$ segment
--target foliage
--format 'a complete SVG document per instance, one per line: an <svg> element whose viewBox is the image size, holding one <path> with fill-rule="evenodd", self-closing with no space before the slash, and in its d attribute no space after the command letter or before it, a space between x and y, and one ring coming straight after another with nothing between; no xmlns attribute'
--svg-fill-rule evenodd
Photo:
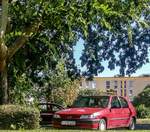
<svg viewBox="0 0 150 132"><path fill-rule="evenodd" d="M39 127L39 119L40 119L39 117L40 115L38 110L34 108L24 106L14 105L3 105L1 106L0 107L0 129L35 129Z"/></svg>
<svg viewBox="0 0 150 132"><path fill-rule="evenodd" d="M81 58L82 62L81 63L82 67L86 67L83 75L90 77L97 75L104 71L104 65L102 65L105 60L108 64L108 69L112 70L119 66L120 70L120 76L130 75L140 68L145 64L149 62L148 53L149 52L150 32L149 28L150 24L149 0L143 1L112 1L106 0L99 8L103 6L106 12L104 14L109 12L110 16L105 16L99 17L101 24L88 24L87 36L89 36L85 39L84 48ZM138 17L133 15L137 15L138 13ZM126 20L126 14L128 17ZM145 4L141 2L146 2ZM111 28L113 24L113 29ZM117 31L118 32L114 32L114 30ZM111 13L108 11L112 11Z"/></svg>
<svg viewBox="0 0 150 132"><path fill-rule="evenodd" d="M88 96L92 96L95 95L93 96L98 95L96 96L100 95L103 95L104 93L104 92L98 89L80 89L79 94L79 95L83 96L90 95Z"/></svg>
<svg viewBox="0 0 150 132"><path fill-rule="evenodd" d="M137 112L137 117L140 118L150 118L150 107L145 107L145 105L144 104L140 104L142 105L138 105L136 108Z"/></svg>
<svg viewBox="0 0 150 132"><path fill-rule="evenodd" d="M133 99L133 103L136 107L137 111L137 116L140 118L150 118L150 86L148 86L150 85L146 86L142 92L138 94L138 96Z"/></svg>
<svg viewBox="0 0 150 132"><path fill-rule="evenodd" d="M102 72L104 68L101 63L104 60L109 60L109 68L114 69L115 65L122 67L121 74L123 74L124 64L125 61L124 59L128 52L128 49L130 49L128 41L125 40L127 47L120 44L120 40L116 45L109 45L118 39L122 36L128 38L131 31L129 27L127 31L128 24L132 24L136 21L138 28L140 24L146 26L145 20L140 19L141 15L147 16L148 12L148 0L141 1L135 2L134 0L128 1L109 1L111 0L100 1L96 0L92 1L65 1L67 0L59 1L51 1L51 5L50 3L44 0L40 0L38 1L18 1L11 4L10 9L10 14L12 14L11 25L12 29L11 32L6 35L8 45L13 44L11 43L16 37L21 36L22 28L34 23L35 21L39 21L41 25L38 32L33 32L33 36L29 38L28 46L23 47L19 54L15 56L15 64L11 64L16 66L20 69L26 69L26 67L31 68L30 73L31 78L35 76L40 72L46 67L52 68L60 57L63 53L73 52L73 48L72 43L75 44L80 34L85 41L85 50L83 51L82 64L84 66L86 65L90 69L86 71L86 75L90 76ZM119 59L124 61L120 62L115 60L114 52L120 50L121 54L122 49L127 53ZM132 65L127 68L132 69L133 66L134 71L128 73L130 74L135 71L137 66L139 68L142 64L147 62L142 59L139 59L144 61L140 61L139 65ZM72 73L73 69L77 68L73 66L71 70L69 65L66 65L71 73L71 75L75 74L77 70ZM74 62L73 57L69 53L70 59L70 66ZM144 50L141 55L147 59L146 54L148 53ZM127 58L130 60L130 53ZM99 46L99 43L103 43L103 45ZM142 46L146 50L145 45ZM133 41L134 39L133 35L132 37ZM66 56L66 62L68 59ZM111 38L112 40L108 42ZM134 31L131 32L134 34ZM147 17L147 21L149 20ZM141 43L143 42L137 41ZM129 63L129 65L133 63ZM118 31L114 32L111 31ZM132 53L132 47L131 50Z"/></svg>
<svg viewBox="0 0 150 132"><path fill-rule="evenodd" d="M66 83L63 88L59 87L60 88L54 89L52 90L52 94L50 95L52 99L50 99L56 103L60 104L66 107L66 106L70 106L76 98L78 96L79 88L78 90L79 86L79 82L77 81L72 81L74 82L69 81L71 82Z"/></svg>
<svg viewBox="0 0 150 132"><path fill-rule="evenodd" d="M146 63L145 58L147 58L147 53L143 53L148 48L144 45L141 46L143 50L140 50L144 58L144 59L140 57L139 64L135 65L134 61L131 66L129 61L127 67L125 68L126 56L127 60L136 60L139 56L137 54L125 56L124 54L128 52L131 53L135 49L124 46L119 46L116 51L117 44L116 43L115 50L112 51L111 47L107 41L111 39L111 36L115 35L120 38L120 29L125 29L128 37L128 44L132 45L132 30L131 23L136 22L139 27L148 27L144 16L142 20L140 17L149 14L149 0L138 0L138 2L134 0L121 1L111 0L94 0L90 1L80 0L61 0L57 1L51 0L15 0L9 1L9 11L7 16L7 7L8 3L4 0L2 1L7 4L1 8L6 10L6 11L2 10L2 17L3 27L7 27L6 31L1 31L0 50L0 69L1 73L6 73L0 77L2 93L2 103L7 103L7 80L6 70L8 69L9 88L14 88L16 84L11 82L15 82L16 75L21 77L23 73L24 75L35 83L42 85L46 82L47 85L49 78L44 75L47 69L53 74L53 71L56 67L57 63L62 56L65 60L65 68L67 68L68 74L71 78L75 79L79 75L75 63L73 56L73 47L81 36L84 39L86 44L82 59L83 63L82 65L88 67L86 74L88 76L97 74L97 71L101 73L104 69L100 62L104 60L109 60L110 66L109 64L110 69L114 69L114 66L118 66L123 67L123 70L129 68L131 71L133 66L134 68L133 72L144 63ZM120 57L121 61L116 61L113 52L120 50ZM45 82L40 81L44 77L40 76L41 72L44 76ZM94 30L94 42L92 37L93 35L90 30ZM98 49L103 49L101 54ZM101 41L103 45L99 47ZM122 74L124 73L121 69ZM137 55L137 57L133 57Z"/></svg>
<svg viewBox="0 0 150 132"><path fill-rule="evenodd" d="M150 85L146 86L142 92L138 94L138 96L134 98L133 102L135 106L139 106L141 104L145 105L145 107L150 107L150 86L148 86Z"/></svg>
<svg viewBox="0 0 150 132"><path fill-rule="evenodd" d="M35 86L33 84L30 78L27 77L26 74L23 74L19 76L17 75L14 76L14 80L15 82L13 86L15 87L12 87L11 88L9 92L9 97L10 95L9 102L12 104L30 105L32 105L34 101L35 104L38 100L37 99L37 90ZM12 86L12 84L10 85ZM15 74L15 71L14 72Z"/></svg>
<svg viewBox="0 0 150 132"><path fill-rule="evenodd" d="M150 37L150 30L148 29L143 28L139 27L138 23L134 22L131 23L132 27L132 44L129 43L128 38L128 33L126 25L123 25L125 26L119 28L119 33L115 33L104 28L100 25L93 27L93 25L89 25L88 33L88 37L85 41L84 46L85 47L82 53L81 59L82 61L82 65L86 70L82 73L86 76L92 76L97 75L102 72L104 71L104 67L103 62L107 62L108 67L110 70L114 70L117 67L121 68L120 69L120 74L121 76L130 75L136 72L136 70L140 68L145 64L149 62L149 57L148 57ZM149 18L150 16L144 19L150 20Z"/></svg>
<svg viewBox="0 0 150 132"><path fill-rule="evenodd" d="M48 102L54 102L65 106L69 105L73 102L76 97L78 93L79 83L78 79L74 80L70 80L72 79L69 77L67 72L65 68L65 64L63 59L61 59L56 66L56 69L52 71L46 70L45 71L43 76L42 74L43 79L40 81L43 82L43 86L39 92L39 98L46 98L44 99ZM45 84L44 82L45 78L43 77L45 77L47 78Z"/></svg>

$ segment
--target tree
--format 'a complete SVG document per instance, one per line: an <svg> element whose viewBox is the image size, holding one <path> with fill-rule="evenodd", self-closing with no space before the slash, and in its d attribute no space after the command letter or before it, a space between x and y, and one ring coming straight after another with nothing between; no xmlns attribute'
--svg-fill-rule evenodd
<svg viewBox="0 0 150 132"><path fill-rule="evenodd" d="M100 25L116 32L117 33L122 26L130 23L132 19L136 20L138 23L142 11L149 7L148 0L145 0L137 2L135 0L125 1L102 0L102 1L95 0L91 1L77 0L61 0L57 1L49 0L16 0L18 1L10 0L2 0L1 26L0 37L1 35L0 42L0 86L2 95L1 96L1 104L8 103L8 87L7 72L12 66L13 60L14 58L18 64L19 62L19 56L16 56L18 52L25 57L24 61L26 65L25 67L32 67L35 63L33 65L32 61L34 57L30 56L30 59L26 58L28 56L27 53L36 53L36 55L41 55L35 50L34 50L37 45L40 45L39 49L45 49L48 54L44 54L46 57L46 59L41 59L40 63L44 62L46 67L45 60L48 58L52 58L52 57L56 48L56 50L59 55L63 52L60 52L62 47L69 48L69 44L76 41L80 35L81 36L86 39L88 34L87 29L89 29L89 25L95 26ZM40 67L35 67L37 72L32 73L36 74L40 73ZM131 29L129 25L128 31L128 35L131 39ZM26 50L26 46L28 44L29 48L30 49ZM141 23L145 24L146 23L140 22Z"/></svg>
<svg viewBox="0 0 150 132"><path fill-rule="evenodd" d="M131 7L133 8L129 7L134 5L131 1L130 5L128 2L130 1L125 1L122 3L121 1L120 6L116 7L116 9L121 8L121 6L123 10L127 10L131 13L128 15L132 15L133 12L139 14L139 20L138 20L134 17L130 17L128 21L123 20L127 18L121 17L121 21L120 19L113 19L108 22L108 17L103 17L104 21L101 21L102 25L94 25L92 24L88 26L87 38L85 38L84 49L81 57L82 63L81 63L83 67L86 67L86 72L85 70L83 74L86 76L92 76L96 75L100 73L104 70L104 65L103 67L102 62L107 61L108 63L108 68L111 70L115 69L116 66L120 67L120 76L130 75L140 68L145 64L149 62L148 56L150 37L150 29L145 27L149 27L150 21L150 16L149 7L141 9L144 11L140 12L134 10L137 8ZM117 32L117 33L113 31L107 29L111 29L111 25L115 22L116 23L114 27ZM139 0L136 4L137 6L137 3L141 4ZM143 18L146 22L142 21ZM119 3L118 1L115 2Z"/></svg>
<svg viewBox="0 0 150 132"><path fill-rule="evenodd" d="M149 58L148 54L150 45L149 46L150 38L150 30L145 28L139 27L138 24L133 22L132 31L132 42L130 45L129 40L126 24L124 28L120 28L120 32L117 34L113 32L111 32L101 27L98 27L93 29L92 26L89 26L88 37L86 40L84 45L85 47L81 58L82 62L82 66L86 66L87 67L85 72L84 75L89 76L93 75L92 76L96 75L104 70L104 65L103 67L102 62L107 61L108 63L108 68L111 70L115 69L115 67L119 66L120 68L120 75L123 76L128 75L130 76L131 74L136 72L136 70L140 68L145 64L149 62Z"/></svg>
<svg viewBox="0 0 150 132"><path fill-rule="evenodd" d="M57 103L61 105L67 106L68 105L72 104L72 103L77 96L78 95L79 87L79 79L76 79L72 80L68 75L67 70L66 72L65 61L62 59L61 58L56 66L56 68L52 71L48 70L44 70L46 71L42 73L45 75L42 75L41 82L44 84L38 88L39 92L38 93L38 99L43 101Z"/></svg>
<svg viewBox="0 0 150 132"><path fill-rule="evenodd" d="M75 1L71 2L67 1L50 1L44 0L34 1L28 0L30 1L11 1L11 3L7 3L9 2L4 0L2 2L2 21L1 36L0 53L0 57L1 87L1 91L2 95L1 99L1 103L7 103L8 101L8 97L7 90L8 92L7 73L7 69L11 68L12 59L13 56L16 55L17 51L24 48L28 41L29 42L33 42L32 40L36 38L36 40L40 39L46 46L47 43L47 48L50 49L55 45L54 48L58 46L60 49L61 42L63 46L64 44L64 40L66 40L70 41L74 35L75 33L72 29L76 27L76 22L78 24L77 25L81 25L82 21L82 16L79 16L80 12L80 10L82 11L84 7L83 3L79 4ZM35 49L33 49L35 45L31 44L30 47L32 51ZM12 16L8 15L8 4L10 8L9 14L12 14L10 15ZM59 43L58 44L55 40L56 37L57 39ZM79 14L77 11L78 8ZM9 21L7 21L8 19L9 17ZM6 28L7 26L7 30L6 32ZM82 29L82 27L79 28ZM51 42L48 41L51 40Z"/></svg>

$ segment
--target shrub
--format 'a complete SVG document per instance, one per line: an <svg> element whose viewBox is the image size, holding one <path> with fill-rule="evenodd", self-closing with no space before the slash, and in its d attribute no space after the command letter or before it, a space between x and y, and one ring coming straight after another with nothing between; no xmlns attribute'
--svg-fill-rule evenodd
<svg viewBox="0 0 150 132"><path fill-rule="evenodd" d="M0 108L0 129L34 129L39 127L39 120L40 114L38 110L37 109L23 106L15 105L1 105Z"/></svg>
<svg viewBox="0 0 150 132"><path fill-rule="evenodd" d="M73 101L75 100L78 95L79 89L79 81L77 80L71 81L71 80L67 82L64 86L64 87L57 88L52 90L51 98L51 102L54 102L64 106L65 107L69 105L72 105Z"/></svg>
<svg viewBox="0 0 150 132"><path fill-rule="evenodd" d="M138 96L134 98L133 103L135 106L140 106L138 105L143 104L147 107L150 107L150 86L148 86L150 85L146 86L142 92L138 94Z"/></svg>
<svg viewBox="0 0 150 132"><path fill-rule="evenodd" d="M150 108L144 106L146 105L142 104L138 106L137 106L136 110L137 108L137 117L140 118L150 118Z"/></svg>
<svg viewBox="0 0 150 132"><path fill-rule="evenodd" d="M98 95L96 96L103 95L104 92L98 89L82 89L79 91L79 95L82 96L93 96Z"/></svg>

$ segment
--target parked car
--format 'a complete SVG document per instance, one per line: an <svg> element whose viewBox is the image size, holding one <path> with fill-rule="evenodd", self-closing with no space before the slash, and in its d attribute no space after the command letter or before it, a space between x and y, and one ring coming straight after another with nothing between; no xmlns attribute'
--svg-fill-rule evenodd
<svg viewBox="0 0 150 132"><path fill-rule="evenodd" d="M76 128L95 129L104 130L114 128L122 127L126 127L129 129L133 130L135 129L136 117L136 111L135 109L128 99L118 96L81 96L77 98L77 99L70 108L65 109L57 112L54 114L53 123L53 127L56 128L66 128L64 127L71 128Z"/></svg>
<svg viewBox="0 0 150 132"><path fill-rule="evenodd" d="M41 119L40 124L43 125L48 125L52 124L52 121L54 113L57 111L64 109L62 106L54 103L41 103L37 105L39 106L38 107L40 110L40 115Z"/></svg>

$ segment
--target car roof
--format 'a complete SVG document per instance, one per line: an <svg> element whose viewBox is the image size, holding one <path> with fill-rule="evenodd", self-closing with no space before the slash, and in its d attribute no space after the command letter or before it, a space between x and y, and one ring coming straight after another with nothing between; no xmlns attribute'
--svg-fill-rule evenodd
<svg viewBox="0 0 150 132"><path fill-rule="evenodd" d="M93 95L81 95L78 97L96 97L94 98L101 97L105 97L103 96L107 97L110 97L110 95L95 95L97 96Z"/></svg>
<svg viewBox="0 0 150 132"><path fill-rule="evenodd" d="M102 96L109 97L121 97L126 99L127 98L123 96L113 95L81 95L78 97L104 97Z"/></svg>
<svg viewBox="0 0 150 132"><path fill-rule="evenodd" d="M56 103L51 103L47 102L49 103L44 102L42 103L37 104L40 105L55 105L63 108L64 107Z"/></svg>

